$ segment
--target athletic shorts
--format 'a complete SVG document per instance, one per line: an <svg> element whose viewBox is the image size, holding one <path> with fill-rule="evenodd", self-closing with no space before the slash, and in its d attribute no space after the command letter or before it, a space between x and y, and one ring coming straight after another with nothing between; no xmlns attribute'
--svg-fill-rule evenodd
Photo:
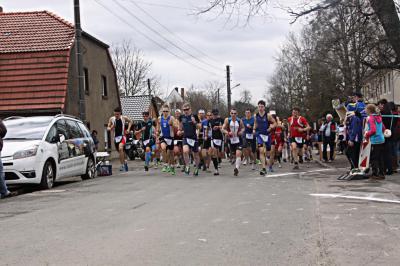
<svg viewBox="0 0 400 266"><path fill-rule="evenodd" d="M237 150L241 150L243 149L243 145L242 140L241 138L238 139L240 140L239 143L233 143L235 144L231 143L229 145L231 154L232 153L236 153Z"/></svg>
<svg viewBox="0 0 400 266"><path fill-rule="evenodd" d="M209 138L205 140L204 141L202 148L205 149L209 149L211 146L211 139Z"/></svg>
<svg viewBox="0 0 400 266"><path fill-rule="evenodd" d="M165 143L167 147L167 150L173 150L174 148L174 142L173 138L167 138L161 137L160 140L160 144L163 143ZM167 143L169 142L170 144Z"/></svg>
<svg viewBox="0 0 400 266"><path fill-rule="evenodd" d="M176 146L182 148L183 144L183 140L181 139L174 139L174 146Z"/></svg>
<svg viewBox="0 0 400 266"><path fill-rule="evenodd" d="M198 140L193 138L194 139L188 138L183 138L183 146L188 146L192 152L199 152L199 144ZM190 139L191 141L188 140ZM192 142L194 143L189 143Z"/></svg>
<svg viewBox="0 0 400 266"><path fill-rule="evenodd" d="M211 142L211 147L216 149L220 152L222 152L223 148L223 145L224 141L222 140L216 139L212 139ZM218 145L219 144L221 145Z"/></svg>
<svg viewBox="0 0 400 266"><path fill-rule="evenodd" d="M151 140L142 140L143 148L144 149L149 148L147 147L151 148L152 151L156 150L157 146L156 148L156 143L154 139L149 139Z"/></svg>
<svg viewBox="0 0 400 266"><path fill-rule="evenodd" d="M257 148L257 146L256 139L252 138L254 139L248 139L244 137L243 140L243 148L251 148L252 153L255 153Z"/></svg>
<svg viewBox="0 0 400 266"><path fill-rule="evenodd" d="M122 143L124 146L126 143L126 138L125 136L121 136L119 137L115 137L114 142L117 152L119 149L119 145Z"/></svg>
<svg viewBox="0 0 400 266"><path fill-rule="evenodd" d="M304 144L304 138L300 137L302 138L297 138L291 137L290 139L290 143L296 143L298 148L303 148Z"/></svg>
<svg viewBox="0 0 400 266"><path fill-rule="evenodd" d="M204 144L204 139L201 138L201 140L199 137L198 141L199 147L201 147L202 148Z"/></svg>
<svg viewBox="0 0 400 266"><path fill-rule="evenodd" d="M271 139L269 135L268 136L268 140L266 141L265 142L259 134L257 134L257 143L259 147L261 147L265 145L265 146L268 152L269 151L271 150Z"/></svg>

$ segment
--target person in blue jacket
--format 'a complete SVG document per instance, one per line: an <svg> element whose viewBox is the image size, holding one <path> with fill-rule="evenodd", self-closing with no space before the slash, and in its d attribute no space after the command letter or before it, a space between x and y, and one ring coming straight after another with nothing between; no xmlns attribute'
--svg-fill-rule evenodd
<svg viewBox="0 0 400 266"><path fill-rule="evenodd" d="M360 112L356 111L354 114L347 119L347 146L346 155L351 165L351 169L358 168L359 160L360 149L363 138L362 132L363 130L362 120L362 116Z"/></svg>
<svg viewBox="0 0 400 266"><path fill-rule="evenodd" d="M367 115L365 111L365 108L366 106L362 98L363 98L363 95L361 93L357 92L356 92L354 93L353 93L351 98L351 102L347 103L346 105L347 111L352 112L359 112L362 116L363 117L367 117Z"/></svg>

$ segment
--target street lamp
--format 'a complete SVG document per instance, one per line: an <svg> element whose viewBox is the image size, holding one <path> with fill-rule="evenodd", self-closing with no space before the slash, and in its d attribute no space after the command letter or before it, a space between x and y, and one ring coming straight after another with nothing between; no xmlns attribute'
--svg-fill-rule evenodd
<svg viewBox="0 0 400 266"><path fill-rule="evenodd" d="M240 86L242 84L239 83L237 84L230 89L233 90L235 88Z"/></svg>

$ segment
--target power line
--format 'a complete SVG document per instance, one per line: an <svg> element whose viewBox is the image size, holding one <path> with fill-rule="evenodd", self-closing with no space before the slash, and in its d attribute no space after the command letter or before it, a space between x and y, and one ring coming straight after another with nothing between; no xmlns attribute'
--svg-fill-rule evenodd
<svg viewBox="0 0 400 266"><path fill-rule="evenodd" d="M173 32L160 22L153 16L148 12L137 4L136 1L131 0L127 0L130 2L138 8L148 16L160 26L163 28L172 35L174 36L189 47L196 51L200 54L208 58L216 63L218 63L217 61L213 59L208 55L189 43L182 38L180 36ZM207 64L208 63L204 61L204 63L205 63Z"/></svg>
<svg viewBox="0 0 400 266"><path fill-rule="evenodd" d="M197 10L193 9L182 7L166 4L152 3L151 3L140 1L134 1L137 3L144 5L160 7L167 8L183 10L190 11L195 11Z"/></svg>
<svg viewBox="0 0 400 266"><path fill-rule="evenodd" d="M205 72L212 75L221 77L221 76L202 67L197 65L178 55L169 49L153 39L145 34L123 18L121 17L98 0L94 0L94 1L107 11L119 19L134 30L143 36L147 39L155 44L162 49L166 51L175 57L196 68Z"/></svg>
<svg viewBox="0 0 400 266"><path fill-rule="evenodd" d="M182 48L164 36L159 32L150 26L144 21L133 13L122 4L115 0L111 0L115 3L122 9L129 14L147 28L154 33L160 37L173 46L177 49L191 57L195 60L199 62L215 69L215 70L222 71L222 70L196 57L196 56Z"/></svg>

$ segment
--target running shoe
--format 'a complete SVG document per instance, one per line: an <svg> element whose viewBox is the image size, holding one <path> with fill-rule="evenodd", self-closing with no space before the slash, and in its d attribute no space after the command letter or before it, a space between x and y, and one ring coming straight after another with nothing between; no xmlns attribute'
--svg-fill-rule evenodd
<svg viewBox="0 0 400 266"><path fill-rule="evenodd" d="M299 170L299 164L296 162L293 168L293 170Z"/></svg>
<svg viewBox="0 0 400 266"><path fill-rule="evenodd" d="M304 162L303 158L300 156L299 161L300 164L303 164Z"/></svg>
<svg viewBox="0 0 400 266"><path fill-rule="evenodd" d="M245 166L247 165L247 160L244 160L242 164Z"/></svg>
<svg viewBox="0 0 400 266"><path fill-rule="evenodd" d="M173 175L176 175L175 168L174 167L170 167L170 169L169 173Z"/></svg>
<svg viewBox="0 0 400 266"><path fill-rule="evenodd" d="M236 167L234 170L234 176L238 176L239 172L239 171Z"/></svg>
<svg viewBox="0 0 400 266"><path fill-rule="evenodd" d="M168 170L168 166L164 166L161 171L165 173L166 172L168 172L169 168Z"/></svg>
<svg viewBox="0 0 400 266"><path fill-rule="evenodd" d="M185 166L184 171L186 175L189 175L190 173L190 167L189 166Z"/></svg>
<svg viewBox="0 0 400 266"><path fill-rule="evenodd" d="M256 161L256 164L261 165L261 162L258 158Z"/></svg>
<svg viewBox="0 0 400 266"><path fill-rule="evenodd" d="M199 168L195 167L197 168L194 169L193 176L198 176L199 174Z"/></svg>
<svg viewBox="0 0 400 266"><path fill-rule="evenodd" d="M265 176L266 174L266 170L264 167L260 172L260 173L261 176Z"/></svg>
<svg viewBox="0 0 400 266"><path fill-rule="evenodd" d="M272 172L270 173L274 172L273 167L271 165L269 168L269 172Z"/></svg>
<svg viewBox="0 0 400 266"><path fill-rule="evenodd" d="M202 170L205 171L207 171L207 167L206 164L203 164Z"/></svg>
<svg viewBox="0 0 400 266"><path fill-rule="evenodd" d="M282 166L279 162L278 167L278 168L282 168Z"/></svg>
<svg viewBox="0 0 400 266"><path fill-rule="evenodd" d="M217 169L214 173L214 176L218 176L219 175L219 171Z"/></svg>
<svg viewBox="0 0 400 266"><path fill-rule="evenodd" d="M254 162L252 165L252 170L255 170L256 168L256 164Z"/></svg>
<svg viewBox="0 0 400 266"><path fill-rule="evenodd" d="M149 167L146 165L145 164L144 168L146 172L149 171Z"/></svg>
<svg viewBox="0 0 400 266"><path fill-rule="evenodd" d="M125 166L123 165L121 165L119 170L121 171L125 171Z"/></svg>
<svg viewBox="0 0 400 266"><path fill-rule="evenodd" d="M127 173L129 169L128 167L128 163L126 161L124 164L124 169Z"/></svg>

